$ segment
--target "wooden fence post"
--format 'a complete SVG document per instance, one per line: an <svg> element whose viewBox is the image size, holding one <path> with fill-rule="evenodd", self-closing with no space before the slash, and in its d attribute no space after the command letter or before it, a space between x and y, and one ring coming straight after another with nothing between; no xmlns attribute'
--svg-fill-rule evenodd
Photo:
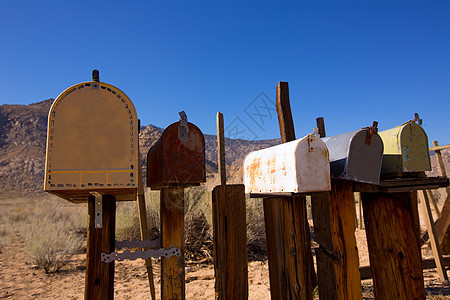
<svg viewBox="0 0 450 300"><path fill-rule="evenodd" d="M361 192L363 204L365 227L367 238L371 270L373 278L375 295L375 299L425 299L425 294L419 238L415 222L413 204L417 205L413 198L416 198L417 192L401 192L393 193L377 192L373 193Z"/></svg>
<svg viewBox="0 0 450 300"><path fill-rule="evenodd" d="M167 249L172 247L176 247L180 249L180 256L173 256L168 258L162 257L161 262L161 299L167 300L178 299L185 299L185 268L184 247L185 243L184 216L184 188L179 187L161 189L160 197L161 201L160 213L161 223L161 239L162 247Z"/></svg>
<svg viewBox="0 0 450 300"><path fill-rule="evenodd" d="M311 251L311 240L306 211L306 196L301 196L278 198L265 198L263 201L269 264L269 270L271 293L271 299L312 299L312 292L316 285L316 279ZM295 133L289 99L289 90L287 82L279 82L277 86L277 96L276 103L281 136L283 143L295 140Z"/></svg>
<svg viewBox="0 0 450 300"><path fill-rule="evenodd" d="M311 198L311 204L314 223L314 227L315 241L320 245L316 251L317 271L319 290L319 296L324 299L362 299L362 293L359 268L359 259L356 239L354 234L356 227L353 183L349 181L340 181L332 180L331 192L312 193ZM320 136L325 138L325 127L323 118L316 118Z"/></svg>
<svg viewBox="0 0 450 300"><path fill-rule="evenodd" d="M95 197L91 196L88 201L88 210L89 220L87 242L86 276L85 279L85 300L108 299L114 299L114 261L109 263L101 262L101 253L112 253L115 249L115 220L116 202L114 197L110 196L101 196L102 214L102 226L98 229L95 219L95 212L96 201Z"/></svg>
<svg viewBox="0 0 450 300"><path fill-rule="evenodd" d="M226 185L225 145L224 140L224 125L222 113L218 112L217 117L218 164L221 181L221 185L214 188L212 192L213 223L214 239L214 261L216 298L221 300L234 299L248 299L248 263L247 242L246 219L245 187L243 184L233 185Z"/></svg>

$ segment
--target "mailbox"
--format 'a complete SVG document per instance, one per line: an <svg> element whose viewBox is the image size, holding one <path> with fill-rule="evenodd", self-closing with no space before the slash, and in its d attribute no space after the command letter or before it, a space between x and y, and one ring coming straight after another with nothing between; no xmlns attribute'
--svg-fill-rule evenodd
<svg viewBox="0 0 450 300"><path fill-rule="evenodd" d="M326 145L315 132L300 139L261 150L252 152L247 155L244 161L244 181L246 193L260 194L283 193L301 193L323 191L327 191L331 190L329 156Z"/></svg>
<svg viewBox="0 0 450 300"><path fill-rule="evenodd" d="M68 88L57 97L50 109L48 119L48 125L44 190L73 202L86 202L90 196L96 193L103 195L111 195L116 196L116 200L135 200L137 188L138 154L138 121L135 109L130 99L120 90L112 85L101 82L94 81L77 84Z"/></svg>
<svg viewBox="0 0 450 300"><path fill-rule="evenodd" d="M416 120L412 120L404 124L385 131L379 132L384 144L384 152L381 173L384 174L398 174L422 172L431 170L430 156L427 135L421 126L415 123Z"/></svg>
<svg viewBox="0 0 450 300"><path fill-rule="evenodd" d="M205 156L205 140L203 135L199 128L186 120L185 114L181 113L182 119L178 122L172 124L165 129L161 137L149 151L147 155L147 185L153 189L158 189L175 186L179 186L183 187L194 186L206 181Z"/></svg>
<svg viewBox="0 0 450 300"><path fill-rule="evenodd" d="M331 177L338 178L360 182L374 184L379 184L381 166L383 155L383 143L381 138L376 132L376 127L371 127L335 136L321 138L326 145L330 154L330 161Z"/></svg>

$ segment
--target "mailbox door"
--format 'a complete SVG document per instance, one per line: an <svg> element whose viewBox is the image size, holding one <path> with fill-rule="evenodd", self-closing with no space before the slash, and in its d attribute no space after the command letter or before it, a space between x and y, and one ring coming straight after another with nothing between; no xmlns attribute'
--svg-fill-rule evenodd
<svg viewBox="0 0 450 300"><path fill-rule="evenodd" d="M370 141L366 143L367 130L359 130L353 137L350 144L345 178L354 181L375 184L379 184L383 153L383 143L381 137L377 134L372 134Z"/></svg>
<svg viewBox="0 0 450 300"><path fill-rule="evenodd" d="M188 130L187 140L180 139L180 122L176 122L167 127L163 133L159 141L150 150L148 154L148 185L153 189L158 189L170 186L189 186L196 185L206 181L205 156L205 142L203 134L198 127L191 123L187 122Z"/></svg>
<svg viewBox="0 0 450 300"><path fill-rule="evenodd" d="M73 86L63 92L54 102L49 112L47 142L45 180L44 189L60 196L73 202L86 201L93 191L102 194L117 195L119 200L134 200L137 187L138 146L138 122L135 109L129 98L119 89L111 85L100 82L85 82Z"/></svg>
<svg viewBox="0 0 450 300"><path fill-rule="evenodd" d="M379 133L383 140L384 146L384 152L381 174L412 172L421 172L431 170L430 160L427 135L420 125L413 123L408 123Z"/></svg>
<svg viewBox="0 0 450 300"><path fill-rule="evenodd" d="M331 177L338 178L367 183L375 184L379 183L380 172L383 154L383 143L379 135L373 133L370 142L366 143L367 129L359 130L330 137L326 137L322 138L326 145L330 153L330 159Z"/></svg>

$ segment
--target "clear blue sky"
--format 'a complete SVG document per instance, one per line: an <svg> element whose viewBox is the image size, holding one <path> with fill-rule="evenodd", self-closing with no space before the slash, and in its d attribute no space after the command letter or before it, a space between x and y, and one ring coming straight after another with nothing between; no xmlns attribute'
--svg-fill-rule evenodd
<svg viewBox="0 0 450 300"><path fill-rule="evenodd" d="M91 70L100 69L100 80L115 85L126 93L134 103L142 123L165 127L179 119L178 112L185 109L190 122L196 123L205 134L216 134L215 116L218 109L224 113L228 136L260 139L279 138L279 130L273 103L277 81L289 81L291 101L297 138L308 134L315 125L315 117L324 116L328 135L335 135L370 125L376 119L381 130L390 128L412 118L415 112L419 113L430 141L438 139L441 144L449 144L450 72L450 1L238 1L17 1L0 2L0 104L27 104L58 96L63 90L76 83L91 80Z"/></svg>

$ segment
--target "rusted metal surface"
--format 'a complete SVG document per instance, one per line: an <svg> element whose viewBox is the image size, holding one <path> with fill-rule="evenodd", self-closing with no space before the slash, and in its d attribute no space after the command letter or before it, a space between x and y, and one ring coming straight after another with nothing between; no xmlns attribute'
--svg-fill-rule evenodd
<svg viewBox="0 0 450 300"><path fill-rule="evenodd" d="M383 162L381 172L383 174L411 173L422 172L431 170L431 166L430 159L428 141L427 135L421 126L415 123L417 116L415 120L412 120L404 124L385 131L379 132L384 144L384 151Z"/></svg>
<svg viewBox="0 0 450 300"><path fill-rule="evenodd" d="M306 136L300 139L265 149L249 153L244 160L244 182L246 189L246 193L259 194L284 193L300 193L320 191L327 191L331 189L330 177L329 154L326 146L320 139L318 134L314 133Z"/></svg>
<svg viewBox="0 0 450 300"><path fill-rule="evenodd" d="M204 137L199 128L190 122L186 122L183 126L187 126L180 131L180 122L176 122L167 127L158 141L149 151L147 155L148 172L147 181L147 185L153 189L159 189L172 186L181 186L185 187L199 184L206 181L205 156L205 142ZM180 138L180 132L187 132L187 137L183 136Z"/></svg>
<svg viewBox="0 0 450 300"><path fill-rule="evenodd" d="M370 127L359 130L335 136L322 138L322 140L326 145L330 154L330 159L331 177L336 178L345 179L363 183L378 184L380 179L380 173L383 155L383 143L381 138L376 132L376 127Z"/></svg>
<svg viewBox="0 0 450 300"><path fill-rule="evenodd" d="M49 112L44 190L50 192L73 202L86 202L94 191L102 195L115 195L117 200L135 200L137 188L138 147L138 120L134 106L129 98L120 90L112 85L101 82L92 81L77 84L67 89L56 98Z"/></svg>

